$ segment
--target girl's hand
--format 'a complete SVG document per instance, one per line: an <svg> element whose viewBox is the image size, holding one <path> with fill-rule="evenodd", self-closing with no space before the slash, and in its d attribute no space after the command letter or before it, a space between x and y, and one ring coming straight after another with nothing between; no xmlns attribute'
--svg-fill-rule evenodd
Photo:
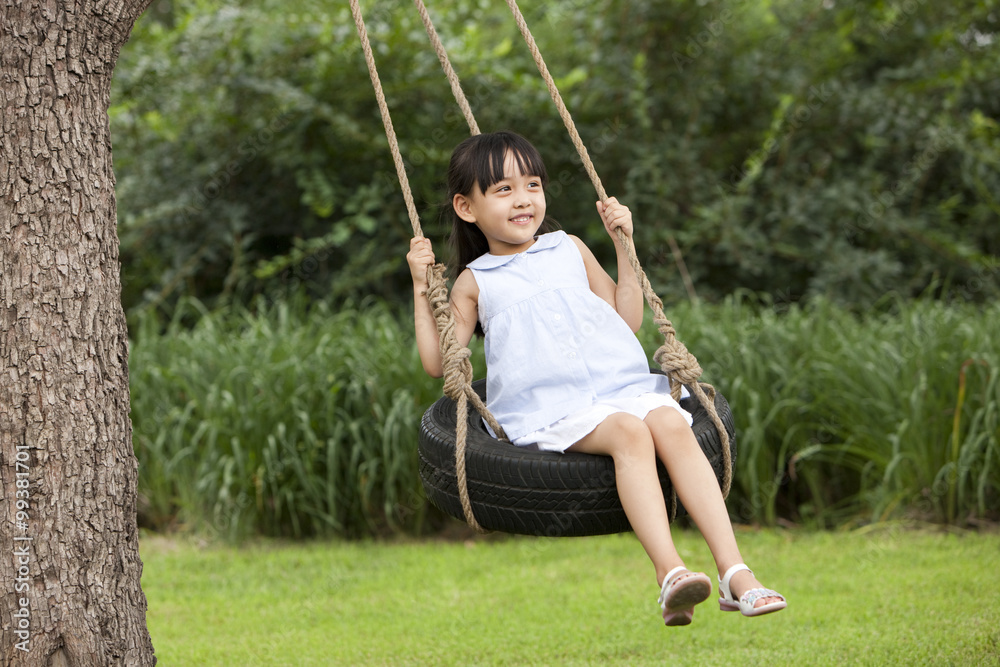
<svg viewBox="0 0 1000 667"><path fill-rule="evenodd" d="M407 261L409 265L413 282L415 287L424 288L427 286L427 267L435 264L435 258L430 239L423 237L413 237L410 242L410 249L406 256Z"/></svg>
<svg viewBox="0 0 1000 667"><path fill-rule="evenodd" d="M597 201L597 209L604 223L606 229L613 240L617 241L617 235L616 230L620 228L626 238L631 239L633 232L633 226L632 215L629 208L619 203L615 197L610 197L604 202Z"/></svg>

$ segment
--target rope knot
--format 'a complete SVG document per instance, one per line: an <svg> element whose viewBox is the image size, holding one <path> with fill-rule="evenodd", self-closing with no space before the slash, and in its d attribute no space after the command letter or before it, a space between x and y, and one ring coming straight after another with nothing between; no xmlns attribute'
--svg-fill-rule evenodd
<svg viewBox="0 0 1000 667"><path fill-rule="evenodd" d="M696 383L702 375L702 369L694 356L686 348L682 343L673 340L673 345L667 344L662 345L653 355L654 360L672 381L671 393L675 399L679 399L680 395L681 385L690 385Z"/></svg>

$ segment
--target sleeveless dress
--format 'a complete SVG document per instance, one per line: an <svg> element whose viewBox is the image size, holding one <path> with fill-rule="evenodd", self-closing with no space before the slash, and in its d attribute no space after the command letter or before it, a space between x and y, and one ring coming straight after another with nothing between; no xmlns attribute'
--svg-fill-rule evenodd
<svg viewBox="0 0 1000 667"><path fill-rule="evenodd" d="M646 354L631 329L609 304L591 291L580 250L564 231L540 235L528 250L514 255L483 255L468 265L479 287L478 317L485 334L485 351L487 366L487 405L514 444L546 450L563 451L597 427L611 413L628 412L642 418L658 406L675 408L691 423L691 417L670 395L670 381L666 376L651 374Z"/></svg>

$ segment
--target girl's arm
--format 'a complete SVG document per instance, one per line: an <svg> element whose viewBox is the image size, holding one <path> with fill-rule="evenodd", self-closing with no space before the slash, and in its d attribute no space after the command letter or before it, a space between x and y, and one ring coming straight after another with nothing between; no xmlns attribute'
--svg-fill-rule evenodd
<svg viewBox="0 0 1000 667"><path fill-rule="evenodd" d="M430 241L422 236L411 239L410 250L406 257L411 271L414 293L414 314L415 328L418 350L424 370L433 377L439 378L444 374L437 327L433 312L427 296L427 267L434 264L434 255ZM460 345L467 346L473 334L477 320L478 286L470 271L466 270L457 279L451 293L451 307L456 321L456 336Z"/></svg>
<svg viewBox="0 0 1000 667"><path fill-rule="evenodd" d="M618 280L617 285L601 266L587 246L578 237L572 237L580 250L587 272L591 290L610 304L635 333L641 327L643 316L643 295L634 270L629 262L627 253L620 243L616 229L620 228L627 239L631 241L633 229L631 213L628 208L618 202L616 198L611 197L603 204L597 201L597 207L606 229L614 242L616 250L618 270Z"/></svg>

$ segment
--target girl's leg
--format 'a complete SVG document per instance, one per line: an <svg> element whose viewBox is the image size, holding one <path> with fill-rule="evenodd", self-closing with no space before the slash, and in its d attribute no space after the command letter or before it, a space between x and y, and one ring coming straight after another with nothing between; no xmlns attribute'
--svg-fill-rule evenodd
<svg viewBox="0 0 1000 667"><path fill-rule="evenodd" d="M645 422L652 437L657 455L664 464L679 498L701 532L714 557L719 573L724 573L733 565L743 562L716 475L683 416L672 408L658 408L647 415ZM730 588L737 600L745 591L762 586L750 571L743 571L734 575L730 583ZM778 598L762 598L755 603L757 607L774 602Z"/></svg>
<svg viewBox="0 0 1000 667"><path fill-rule="evenodd" d="M569 448L570 451L611 456L614 460L618 493L623 507L635 533L655 568L658 583L662 585L663 579L671 569L684 564L670 536L669 518L656 469L656 451L651 431L642 420L626 413L617 413L609 416L592 432Z"/></svg>

